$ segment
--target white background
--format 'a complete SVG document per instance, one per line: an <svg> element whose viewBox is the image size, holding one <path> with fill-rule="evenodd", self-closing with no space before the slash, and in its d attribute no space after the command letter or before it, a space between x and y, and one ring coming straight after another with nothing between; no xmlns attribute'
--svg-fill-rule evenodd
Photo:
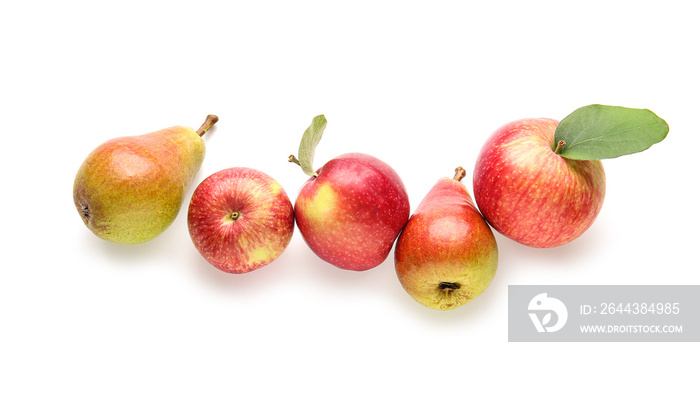
<svg viewBox="0 0 700 400"><path fill-rule="evenodd" d="M507 336L507 287L518 284L700 284L697 256L697 181L699 64L697 54L700 29L689 2L539 2L357 1L344 4L319 1L190 2L141 0L116 2L5 2L0 8L2 162L2 265L0 271L0 398L145 399L280 398L300 393L308 398L491 397L503 395L534 397L674 397L695 391L697 343L509 343ZM498 126L521 117L563 118L578 107L594 103L651 109L670 124L669 137L645 152L604 161L608 181L606 202L596 223L578 240L556 249L530 249L497 235L500 258L498 273L488 290L471 304L445 313L420 306L403 291L395 275L392 256L374 270L359 273L340 270L317 259L296 231L288 250L272 264L246 275L227 275L204 262L190 242L183 211L165 233L144 245L126 246L101 241L85 228L72 203L72 181L81 162L94 147L113 137L146 133L173 125L199 126L209 112L221 120L205 137L207 156L185 200L184 211L195 185L214 172L237 165L260 169L280 181L293 201L306 176L288 160L314 115L325 114L329 125L315 155L317 166L344 152L357 151L373 154L393 166L406 183L413 209L438 178L452 175L455 167L465 166L470 193L473 165L483 142Z"/></svg>

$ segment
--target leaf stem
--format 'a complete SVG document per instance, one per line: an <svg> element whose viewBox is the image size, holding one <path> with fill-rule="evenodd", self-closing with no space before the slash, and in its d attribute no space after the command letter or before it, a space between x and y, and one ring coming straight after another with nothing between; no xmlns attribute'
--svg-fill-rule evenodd
<svg viewBox="0 0 700 400"><path fill-rule="evenodd" d="M563 140L560 140L557 144L556 148L554 149L554 153L559 155L562 149L565 145L567 143Z"/></svg>
<svg viewBox="0 0 700 400"><path fill-rule="evenodd" d="M201 138L219 119L217 115L208 114L204 122L196 132Z"/></svg>

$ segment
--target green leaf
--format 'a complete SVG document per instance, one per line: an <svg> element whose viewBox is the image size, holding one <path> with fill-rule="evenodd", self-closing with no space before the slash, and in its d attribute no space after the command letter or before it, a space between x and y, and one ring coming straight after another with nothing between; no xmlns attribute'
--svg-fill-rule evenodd
<svg viewBox="0 0 700 400"><path fill-rule="evenodd" d="M642 151L659 142L665 138L669 130L668 123L649 110L600 105L596 104L583 107L578 109L563 119L555 130L555 143L565 142L558 153L563 157L584 160L596 160L608 158L613 158Z"/></svg>
<svg viewBox="0 0 700 400"><path fill-rule="evenodd" d="M304 133L298 151L298 162L304 172L310 176L317 176L317 175L313 166L313 160L316 147L320 141L327 124L327 120L323 114L314 117L311 124Z"/></svg>

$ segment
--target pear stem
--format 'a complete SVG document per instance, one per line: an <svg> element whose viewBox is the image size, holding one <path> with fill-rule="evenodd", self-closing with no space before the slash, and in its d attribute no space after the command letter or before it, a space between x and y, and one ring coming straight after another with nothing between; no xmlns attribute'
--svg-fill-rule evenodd
<svg viewBox="0 0 700 400"><path fill-rule="evenodd" d="M196 132L200 137L204 135L219 119L216 115L209 114L204 122L201 126Z"/></svg>
<svg viewBox="0 0 700 400"><path fill-rule="evenodd" d="M462 167L460 166L455 169L455 174L453 178L453 179L457 181L461 181L461 179L465 177L466 173L466 170Z"/></svg>
<svg viewBox="0 0 700 400"><path fill-rule="evenodd" d="M554 154L559 154L561 150L564 146L566 143L564 140L560 140L557 144L557 145L554 151L556 153Z"/></svg>

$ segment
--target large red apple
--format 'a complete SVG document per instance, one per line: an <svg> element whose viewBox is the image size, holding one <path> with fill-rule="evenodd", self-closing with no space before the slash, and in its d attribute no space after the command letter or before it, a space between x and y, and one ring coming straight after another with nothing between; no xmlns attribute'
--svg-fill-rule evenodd
<svg viewBox="0 0 700 400"><path fill-rule="evenodd" d="M542 118L519 120L506 124L494 132L484 145L478 157L473 176L475 200L482 214L492 227L502 234L520 243L534 247L555 247L572 241L589 228L596 218L602 206L605 193L605 176L601 160L575 160L564 158L558 154L557 145L554 141L554 133L559 121Z"/></svg>
<svg viewBox="0 0 700 400"><path fill-rule="evenodd" d="M294 228L293 206L286 193L279 183L265 173L249 168L230 168L218 172L205 179L194 191L188 210L188 228L193 243L202 256L211 264L223 271L230 273L245 273L259 268L268 264L281 255L290 242Z"/></svg>
<svg viewBox="0 0 700 400"><path fill-rule="evenodd" d="M330 160L315 173L301 188L295 203L294 211L297 225L305 241L314 253L324 260L342 269L361 271L376 267L386 259L395 240L409 218L410 210L408 196L404 185L398 174L389 165L373 156L360 153L349 153Z"/></svg>

